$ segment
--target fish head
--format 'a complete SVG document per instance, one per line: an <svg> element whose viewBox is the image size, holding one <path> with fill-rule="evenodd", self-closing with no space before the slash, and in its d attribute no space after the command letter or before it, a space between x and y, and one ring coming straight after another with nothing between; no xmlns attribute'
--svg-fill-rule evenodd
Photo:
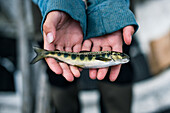
<svg viewBox="0 0 170 113"><path fill-rule="evenodd" d="M111 57L114 62L120 64L128 63L130 60L130 58L127 54L118 52L112 52Z"/></svg>

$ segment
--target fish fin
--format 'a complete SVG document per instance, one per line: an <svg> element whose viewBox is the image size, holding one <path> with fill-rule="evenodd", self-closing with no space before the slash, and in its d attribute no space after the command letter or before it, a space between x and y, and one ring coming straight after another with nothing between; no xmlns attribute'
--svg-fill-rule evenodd
<svg viewBox="0 0 170 113"><path fill-rule="evenodd" d="M96 57L95 59L97 60L106 61L111 61L111 59L100 57Z"/></svg>
<svg viewBox="0 0 170 113"><path fill-rule="evenodd" d="M80 51L80 53L84 53L89 52L91 51Z"/></svg>
<svg viewBox="0 0 170 113"><path fill-rule="evenodd" d="M82 68L85 66L83 65L74 65L74 66Z"/></svg>
<svg viewBox="0 0 170 113"><path fill-rule="evenodd" d="M113 59L112 57L111 60L115 61L114 57Z"/></svg>
<svg viewBox="0 0 170 113"><path fill-rule="evenodd" d="M57 51L61 51L58 49L54 50Z"/></svg>
<svg viewBox="0 0 170 113"><path fill-rule="evenodd" d="M37 47L33 47L33 48L37 55L36 56L31 62L30 64L33 64L44 58L47 51L43 49Z"/></svg>
<svg viewBox="0 0 170 113"><path fill-rule="evenodd" d="M64 62L56 58L54 58L57 62L61 62L64 63Z"/></svg>

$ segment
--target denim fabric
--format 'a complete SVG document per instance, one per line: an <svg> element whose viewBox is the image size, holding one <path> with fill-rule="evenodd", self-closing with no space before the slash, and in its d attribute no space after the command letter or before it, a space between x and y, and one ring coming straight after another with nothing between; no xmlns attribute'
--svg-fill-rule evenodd
<svg viewBox="0 0 170 113"><path fill-rule="evenodd" d="M127 0L88 0L87 19L87 30L86 39L94 37L100 36L111 33L115 31L119 30L129 25L133 25L135 29L136 32L138 28L134 15L130 10L129 7L129 1Z"/></svg>
<svg viewBox="0 0 170 113"><path fill-rule="evenodd" d="M119 30L129 25L133 25L135 29L136 32L138 28L138 26L135 19L134 14L130 11L129 6L129 0L88 0L87 4L88 6L87 10L86 12L85 5L82 0L33 0L39 7L41 11L43 18L42 25L44 21L46 17L46 16L50 11L57 10L63 11L67 13L74 19L80 22L80 24L83 30L84 35L84 39L100 36L111 33L115 31ZM87 16L87 21L86 18L86 14ZM87 25L87 30L86 28Z"/></svg>
<svg viewBox="0 0 170 113"><path fill-rule="evenodd" d="M51 11L58 10L63 11L67 13L74 19L80 22L80 24L83 30L84 35L85 37L86 31L86 14L85 5L83 1L81 0L33 0L34 3L38 5L41 11L41 13L43 17L41 28L42 31L42 26L48 13Z"/></svg>

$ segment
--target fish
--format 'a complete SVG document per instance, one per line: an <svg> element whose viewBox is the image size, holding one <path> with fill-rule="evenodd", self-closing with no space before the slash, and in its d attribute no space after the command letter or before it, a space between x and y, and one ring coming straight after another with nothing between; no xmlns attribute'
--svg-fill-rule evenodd
<svg viewBox="0 0 170 113"><path fill-rule="evenodd" d="M36 47L33 47L33 48L37 55L35 57L31 62L31 64L34 64L40 60L44 58L52 58L56 59L57 62L62 62L66 63L70 65L76 66L82 68L101 68L113 66L117 65L122 64L128 63L130 61L130 57L127 54L119 52L113 51L106 51L92 52L88 51L74 52L58 51L60 50L52 51L50 51Z"/></svg>

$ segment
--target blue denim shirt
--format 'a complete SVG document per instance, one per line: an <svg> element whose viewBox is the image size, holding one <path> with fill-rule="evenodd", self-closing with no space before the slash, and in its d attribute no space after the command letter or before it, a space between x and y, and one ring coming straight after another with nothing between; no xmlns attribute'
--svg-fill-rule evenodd
<svg viewBox="0 0 170 113"><path fill-rule="evenodd" d="M85 5L83 1L81 0L33 0L39 7L43 16L42 25L44 21L46 17L46 16L50 11L57 10L63 11L67 13L74 19L80 22L80 24L83 30L84 35L84 39L100 36L111 33L115 31L119 30L129 25L133 25L135 29L136 32L138 28L138 26L135 19L134 14L130 11L129 6L129 0L88 0L87 4L88 6L87 10L85 9Z"/></svg>

